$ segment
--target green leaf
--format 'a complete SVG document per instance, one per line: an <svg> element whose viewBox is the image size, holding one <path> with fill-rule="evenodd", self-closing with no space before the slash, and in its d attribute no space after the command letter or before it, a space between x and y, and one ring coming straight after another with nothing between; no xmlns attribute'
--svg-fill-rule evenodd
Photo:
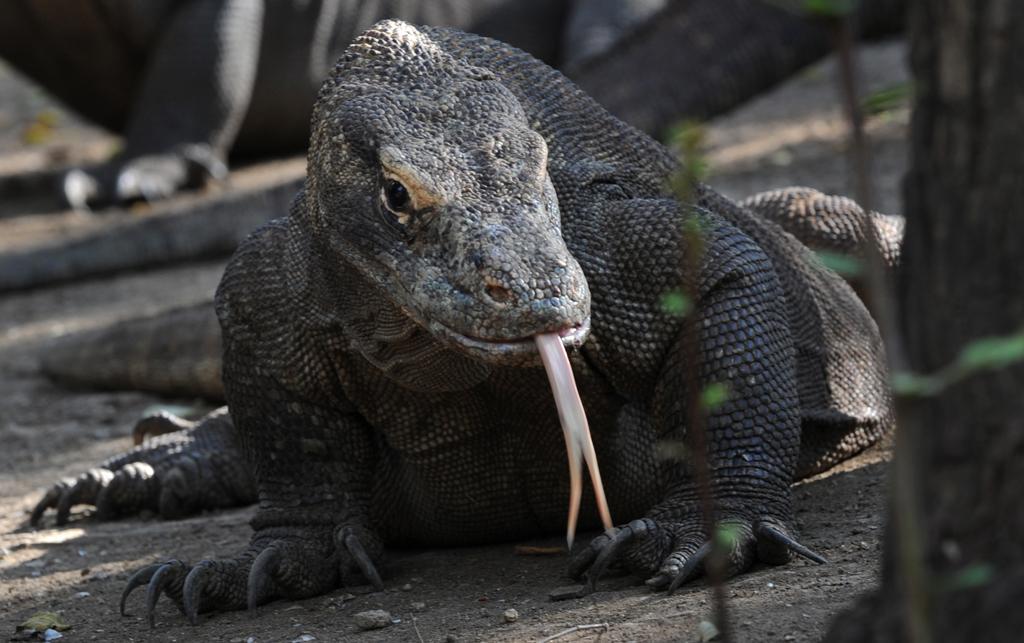
<svg viewBox="0 0 1024 643"><path fill-rule="evenodd" d="M863 260L858 258L829 251L822 250L815 253L825 266L837 273L844 278L857 278L864 274L865 269Z"/></svg>
<svg viewBox="0 0 1024 643"><path fill-rule="evenodd" d="M42 632L48 629L53 629L59 631L65 631L71 627L64 618L55 613L42 611L37 611L33 616L26 621L16 626L16 631L29 630L34 630L38 632Z"/></svg>
<svg viewBox="0 0 1024 643"><path fill-rule="evenodd" d="M727 383L723 382L714 382L705 387L701 394L701 403L706 412L713 411L723 404L728 400L730 393L730 389Z"/></svg>
<svg viewBox="0 0 1024 643"><path fill-rule="evenodd" d="M895 109L904 105L915 95L914 85L908 81L888 86L872 93L863 100L863 108L866 114L874 115Z"/></svg>
<svg viewBox="0 0 1024 643"><path fill-rule="evenodd" d="M955 361L932 375L920 375L908 372L893 373L891 387L895 394L910 397L936 395L951 385L983 370L996 370L1020 361L1024 360L1024 330L1016 334L1003 337L987 337L973 341L964 348Z"/></svg>
<svg viewBox="0 0 1024 643"><path fill-rule="evenodd" d="M693 305L689 297L685 294L679 291L671 291L662 295L661 304L662 308L665 313L675 316L685 316L692 310Z"/></svg>
<svg viewBox="0 0 1024 643"><path fill-rule="evenodd" d="M976 340L966 346L962 351L956 362L958 367L971 371L986 369L991 370L1001 368L1024 359L1024 332L1019 334L1002 337L992 337Z"/></svg>
<svg viewBox="0 0 1024 643"><path fill-rule="evenodd" d="M854 9L856 4L855 0L804 0L805 10L809 13L816 16L831 17L841 17L851 13Z"/></svg>
<svg viewBox="0 0 1024 643"><path fill-rule="evenodd" d="M943 594L961 590L974 588L991 582L995 575L995 571L992 565L985 563L977 563L968 565L957 571L947 574L936 579L933 586L935 594Z"/></svg>
<svg viewBox="0 0 1024 643"><path fill-rule="evenodd" d="M705 127L699 121L689 120L685 120L671 126L668 131L667 140L670 146L683 150L688 150L699 149L703 143L705 135Z"/></svg>
<svg viewBox="0 0 1024 643"><path fill-rule="evenodd" d="M681 161L679 170L670 180L670 187L680 201L687 202L692 198L692 192L697 183L705 179L711 173L711 167L706 158L703 149L706 130L703 124L697 121L687 120L672 126L669 130L666 138L669 146Z"/></svg>
<svg viewBox="0 0 1024 643"><path fill-rule="evenodd" d="M697 239L702 238L711 226L711 224L707 218L698 211L690 211L683 215L682 229L688 240Z"/></svg>
<svg viewBox="0 0 1024 643"><path fill-rule="evenodd" d="M716 544L726 552L730 551L740 542L741 536L741 531L739 525L732 523L721 523L716 526L715 534Z"/></svg>
<svg viewBox="0 0 1024 643"><path fill-rule="evenodd" d="M853 11L857 4L857 0L764 0L768 3L795 14L806 16L837 18L842 17Z"/></svg>
<svg viewBox="0 0 1024 643"><path fill-rule="evenodd" d="M897 372L892 374L891 381L891 389L896 395L908 397L928 397L936 395L945 388L946 382L935 376L924 376L909 372Z"/></svg>

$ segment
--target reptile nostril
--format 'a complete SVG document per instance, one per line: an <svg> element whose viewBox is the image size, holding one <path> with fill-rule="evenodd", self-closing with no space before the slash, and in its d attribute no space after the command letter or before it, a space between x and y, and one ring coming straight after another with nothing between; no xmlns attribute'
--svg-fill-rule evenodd
<svg viewBox="0 0 1024 643"><path fill-rule="evenodd" d="M511 294L508 289L500 285L494 283L490 283L486 286L485 291L490 298L499 303L507 303L511 298Z"/></svg>
<svg viewBox="0 0 1024 643"><path fill-rule="evenodd" d="M488 284L485 289L487 295L497 302L502 303L508 302L511 298L511 294L507 289L502 286L494 284Z"/></svg>

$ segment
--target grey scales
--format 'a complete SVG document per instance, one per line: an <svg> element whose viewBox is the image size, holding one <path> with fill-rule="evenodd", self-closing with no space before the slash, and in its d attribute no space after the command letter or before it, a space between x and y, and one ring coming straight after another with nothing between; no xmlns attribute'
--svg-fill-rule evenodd
<svg viewBox="0 0 1024 643"><path fill-rule="evenodd" d="M189 484L214 476L198 432L213 424L234 437L260 498L249 547L230 559L162 563L139 570L124 592L150 585L149 611L162 593L174 600L193 622L201 611L255 608L273 598L308 598L347 583L383 584L377 571L387 546L445 546L513 540L564 530L569 477L558 417L532 336L561 332L590 425L616 530L578 551L569 573L595 580L611 558L657 587L675 586L700 574L708 540L689 458L687 362L699 364L699 387L721 382L729 396L707 413L707 452L718 520L735 527L729 570L739 574L756 561L783 564L794 551L815 557L796 542L791 481L821 471L877 441L894 424L883 350L876 326L853 290L774 220L698 184L682 203L667 186L678 161L653 139L611 116L557 71L501 42L453 30L384 21L356 38L322 88L313 116L308 175L288 214L260 228L235 252L215 298L223 341L223 391L230 411L160 438L152 471L56 486L33 514L35 520L79 487L109 514L119 511L109 486L150 485L123 507L199 508ZM856 224L789 227L863 235L865 213L846 202L803 191L787 207L808 216L857 217ZM693 284L690 318L666 312L663 298ZM699 271L688 277L691 252L683 221L697 221L701 231ZM600 526L596 505L585 501L579 518L582 529ZM179 428L166 417L154 433ZM145 463L145 444L129 460ZM856 249L863 238L833 244Z"/></svg>

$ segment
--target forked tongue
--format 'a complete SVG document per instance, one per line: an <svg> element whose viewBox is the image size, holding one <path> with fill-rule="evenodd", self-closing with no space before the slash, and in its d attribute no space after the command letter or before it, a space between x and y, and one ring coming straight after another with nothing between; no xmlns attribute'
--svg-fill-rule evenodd
<svg viewBox="0 0 1024 643"><path fill-rule="evenodd" d="M554 394L557 408L566 441L569 460L571 484L570 507L567 531L568 549L572 549L582 495L582 463L584 458L589 468L602 521L607 531L611 532L613 527L598 466L596 455L582 403L574 379L569 361L558 332L536 334L535 339Z"/></svg>

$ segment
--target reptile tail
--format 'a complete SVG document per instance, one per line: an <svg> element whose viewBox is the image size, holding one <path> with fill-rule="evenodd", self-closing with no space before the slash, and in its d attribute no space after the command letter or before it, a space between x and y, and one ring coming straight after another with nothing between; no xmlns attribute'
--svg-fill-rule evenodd
<svg viewBox="0 0 1024 643"><path fill-rule="evenodd" d="M140 390L172 396L199 396L214 400L223 400L223 386L221 376L221 331L212 304L208 302L155 317L125 321L105 328L62 337L42 354L42 371L63 385L88 388Z"/></svg>

